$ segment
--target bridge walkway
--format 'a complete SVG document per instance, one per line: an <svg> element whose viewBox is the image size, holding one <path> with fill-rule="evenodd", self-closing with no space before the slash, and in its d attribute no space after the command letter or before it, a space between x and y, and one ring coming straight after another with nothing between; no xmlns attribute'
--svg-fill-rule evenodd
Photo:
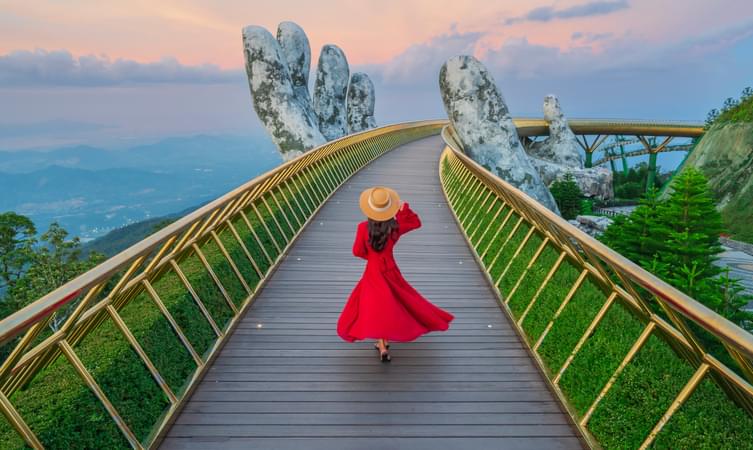
<svg viewBox="0 0 753 450"><path fill-rule="evenodd" d="M437 136L406 144L377 159L343 185L310 223L261 292L171 428L162 444L162 449L236 449L244 448L305 449L400 448L422 449L493 448L518 449L559 449L582 448L580 439L502 310L458 229L442 193L438 175L438 158L445 144ZM393 343L391 363L380 363L372 342L345 343L335 334L336 319L347 297L362 272L365 262L350 254L356 223L363 219L356 202L361 189L380 183L394 187L421 217L424 227L403 237L396 249L396 259L405 277L430 300L457 316L449 331L429 334L411 343Z"/></svg>

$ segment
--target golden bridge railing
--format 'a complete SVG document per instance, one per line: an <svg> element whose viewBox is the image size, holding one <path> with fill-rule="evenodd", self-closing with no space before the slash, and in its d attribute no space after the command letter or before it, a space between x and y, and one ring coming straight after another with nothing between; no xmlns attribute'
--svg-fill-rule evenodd
<svg viewBox="0 0 753 450"><path fill-rule="evenodd" d="M626 158L649 154L647 181L647 189L653 188L657 169L657 154L668 151L689 151L694 147L693 143L670 146L671 142L677 138L688 138L694 140L700 137L704 131L704 125L699 123L672 121L658 121L611 119L572 119L567 122L576 137L576 141L585 153L585 167L590 167L609 161L609 150L617 145L627 145L633 143L640 143L643 151L625 153L613 158ZM514 118L513 121L520 137L524 138L524 142L530 142L530 138L549 135L548 123L543 119L531 118ZM631 136L635 138L619 143L615 142L607 143L609 136ZM605 157L593 164L593 154L601 149L606 151Z"/></svg>
<svg viewBox="0 0 753 450"><path fill-rule="evenodd" d="M17 446L69 448L155 447L258 292L307 223L345 180L378 156L403 143L439 132L444 121L422 121L388 126L341 138L304 154L260 176L186 216L10 316L0 321L0 342L13 342L14 348L0 368L0 409L11 426L0 432L2 449ZM62 325L52 333L48 325L55 315L69 313ZM63 435L64 424L75 420L75 436Z"/></svg>
<svg viewBox="0 0 753 450"><path fill-rule="evenodd" d="M486 170L463 153L451 127L446 127L442 134L447 145L440 158L440 177L446 198L461 229L499 299L547 379L587 441L594 447L617 448L699 448L746 447L753 444L753 336L613 251Z"/></svg>
<svg viewBox="0 0 753 450"><path fill-rule="evenodd" d="M704 133L703 124L693 122L673 121L660 121L613 119L568 119L568 124L575 135L620 135L645 136L699 137ZM549 134L548 123L542 118L524 118L512 118L520 137L543 136Z"/></svg>

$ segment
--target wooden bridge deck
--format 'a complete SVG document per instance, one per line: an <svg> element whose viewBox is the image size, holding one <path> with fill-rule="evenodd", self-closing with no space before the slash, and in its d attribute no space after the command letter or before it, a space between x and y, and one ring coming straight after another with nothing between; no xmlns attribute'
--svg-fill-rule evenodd
<svg viewBox="0 0 753 450"><path fill-rule="evenodd" d="M163 441L162 448L221 449L259 448L292 449L442 448L547 449L581 448L581 442L496 301L454 221L441 192L437 170L443 144L437 136L405 145L376 160L340 188L299 238L217 358ZM336 320L347 297L362 272L365 262L350 254L357 221L363 220L356 201L361 190L375 184L392 185L422 218L423 228L405 235L396 248L396 258L405 277L429 299L457 316L448 332L432 333L412 343L394 343L391 347L392 363L380 363L372 342L345 343L335 333Z"/></svg>

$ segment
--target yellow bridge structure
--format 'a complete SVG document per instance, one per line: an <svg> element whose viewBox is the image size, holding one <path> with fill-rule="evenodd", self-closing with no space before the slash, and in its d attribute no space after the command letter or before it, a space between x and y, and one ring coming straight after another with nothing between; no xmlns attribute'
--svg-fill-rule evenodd
<svg viewBox="0 0 753 450"><path fill-rule="evenodd" d="M1 448L330 448L751 448L753 444L753 336L585 234L467 157L446 120L394 124L332 141L259 176L166 227L1 321L0 338L8 351L0 369ZM375 183L394 186L422 218L423 228L404 237L395 254L405 277L428 298L457 316L450 329L407 343L393 343L391 364L380 363L371 342L345 343L336 336L335 321L364 264L351 255L360 190ZM577 135L694 136L702 132L698 126L639 122L587 121L571 124ZM542 121L516 120L521 136L545 135ZM49 326L56 316L66 318L54 331Z"/></svg>

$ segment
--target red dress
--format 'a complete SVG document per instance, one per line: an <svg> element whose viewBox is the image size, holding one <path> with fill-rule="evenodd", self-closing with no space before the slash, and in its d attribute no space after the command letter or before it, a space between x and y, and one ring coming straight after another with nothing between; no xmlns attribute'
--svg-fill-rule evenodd
<svg viewBox="0 0 753 450"><path fill-rule="evenodd" d="M378 339L383 338L389 341L411 341L428 332L447 330L454 316L429 302L404 279L396 264L393 255L393 247L401 235L421 226L420 219L410 208L407 202L395 216L398 226L397 238L389 237L382 251L377 252L370 246L368 236L368 221L364 221L358 224L353 250L353 255L366 259L367 263L362 277L351 293L338 319L337 330L339 336L349 342L369 338Z"/></svg>

